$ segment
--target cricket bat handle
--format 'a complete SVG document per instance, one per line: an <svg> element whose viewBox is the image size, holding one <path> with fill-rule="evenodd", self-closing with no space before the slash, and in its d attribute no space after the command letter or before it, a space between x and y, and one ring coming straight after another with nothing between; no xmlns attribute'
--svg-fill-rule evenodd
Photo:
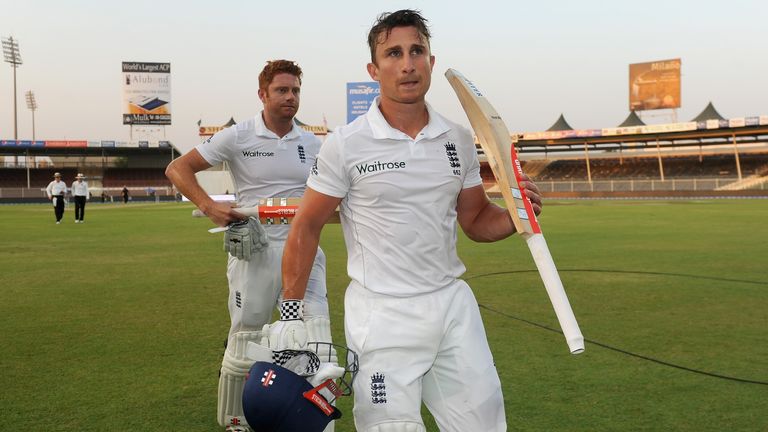
<svg viewBox="0 0 768 432"><path fill-rule="evenodd" d="M295 216L298 208L297 204L280 206L259 205L248 207L235 207L232 209L245 216L250 216L258 218L262 224L290 224ZM338 209L328 219L327 223L340 223L340 216ZM194 209L192 213L192 217L205 217L205 215L200 209Z"/></svg>
<svg viewBox="0 0 768 432"><path fill-rule="evenodd" d="M554 309L569 348L571 354L580 354L585 350L583 337L564 289L557 270L543 235L539 233L524 236L545 286L547 292Z"/></svg>
<svg viewBox="0 0 768 432"><path fill-rule="evenodd" d="M235 207L234 209L239 213L246 216L260 217L259 205L251 207ZM199 209L195 209L191 212L193 217L205 217L206 215Z"/></svg>

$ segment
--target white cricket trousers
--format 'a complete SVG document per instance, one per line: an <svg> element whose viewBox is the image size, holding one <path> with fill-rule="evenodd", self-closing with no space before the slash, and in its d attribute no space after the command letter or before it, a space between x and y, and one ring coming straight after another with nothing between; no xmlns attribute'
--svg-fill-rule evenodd
<svg viewBox="0 0 768 432"><path fill-rule="evenodd" d="M230 255L228 260L227 275L229 286L229 298L228 305L231 322L229 337L239 331L250 331L261 330L262 326L272 322L272 315L280 299L282 284L281 265L284 246L284 242L271 240L269 245L264 251L254 254L249 261L239 260ZM329 316L326 285L326 259L323 250L318 248L312 268L304 301L304 316Z"/></svg>
<svg viewBox="0 0 768 432"><path fill-rule="evenodd" d="M507 431L501 385L488 344L477 302L469 286L463 280L457 280L449 286L434 292L408 297L395 297L371 292L353 281L345 293L345 328L347 344L359 355L360 370L354 383L354 417L357 430L363 432L382 423L409 422L423 424L420 413L422 399L433 415L441 431L472 432Z"/></svg>

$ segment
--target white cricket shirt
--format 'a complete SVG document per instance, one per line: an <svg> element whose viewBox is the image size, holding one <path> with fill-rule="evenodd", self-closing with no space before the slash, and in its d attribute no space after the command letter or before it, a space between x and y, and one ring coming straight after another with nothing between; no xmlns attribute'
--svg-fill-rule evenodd
<svg viewBox="0 0 768 432"><path fill-rule="evenodd" d="M87 182L83 181L81 182L76 180L72 183L71 190L72 195L77 196L83 196L87 197L88 195L88 186Z"/></svg>
<svg viewBox="0 0 768 432"><path fill-rule="evenodd" d="M66 184L62 181L54 181L56 180L50 182L46 189L48 197L50 198L53 196L63 195L66 194L67 188Z"/></svg>
<svg viewBox="0 0 768 432"><path fill-rule="evenodd" d="M320 140L311 133L304 131L295 122L292 130L282 138L266 128L261 114L251 119L224 129L196 147L200 154L209 164L214 165L226 161L229 165L235 188L238 205L243 206L255 205L259 199L274 197L301 197L304 193L309 172L314 163L321 144ZM271 240L284 240L288 233L289 225L265 226Z"/></svg>
<svg viewBox="0 0 768 432"><path fill-rule="evenodd" d="M479 165L472 136L468 130L447 120L427 105L429 122L415 140L388 124L379 110L377 98L367 113L331 134L323 145L307 185L318 192L343 199L341 205L341 221L348 253L348 274L355 281L373 292L397 296L408 296L437 290L448 285L466 271L456 252L457 225L456 212L457 196L462 189L481 185Z"/></svg>

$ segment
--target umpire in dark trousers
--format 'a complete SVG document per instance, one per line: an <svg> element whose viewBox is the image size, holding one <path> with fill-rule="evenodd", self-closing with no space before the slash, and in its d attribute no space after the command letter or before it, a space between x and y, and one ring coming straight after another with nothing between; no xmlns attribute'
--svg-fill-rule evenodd
<svg viewBox="0 0 768 432"><path fill-rule="evenodd" d="M61 174L57 171L54 175L54 180L47 186L46 190L48 197L52 202L54 207L56 219L56 224L60 224L64 213L64 201L67 190L67 186L61 179Z"/></svg>
<svg viewBox="0 0 768 432"><path fill-rule="evenodd" d="M78 173L75 180L71 186L71 194L74 198L75 204L75 223L84 223L84 211L86 202L89 198L89 192L88 183L84 181L84 177L82 173Z"/></svg>

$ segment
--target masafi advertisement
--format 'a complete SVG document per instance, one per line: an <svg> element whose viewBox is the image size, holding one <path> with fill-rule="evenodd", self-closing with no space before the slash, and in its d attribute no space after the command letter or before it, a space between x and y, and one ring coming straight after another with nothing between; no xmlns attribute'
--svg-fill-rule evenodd
<svg viewBox="0 0 768 432"><path fill-rule="evenodd" d="M380 93L379 82L357 82L347 83L347 123L351 122L361 115L366 113L374 100Z"/></svg>

